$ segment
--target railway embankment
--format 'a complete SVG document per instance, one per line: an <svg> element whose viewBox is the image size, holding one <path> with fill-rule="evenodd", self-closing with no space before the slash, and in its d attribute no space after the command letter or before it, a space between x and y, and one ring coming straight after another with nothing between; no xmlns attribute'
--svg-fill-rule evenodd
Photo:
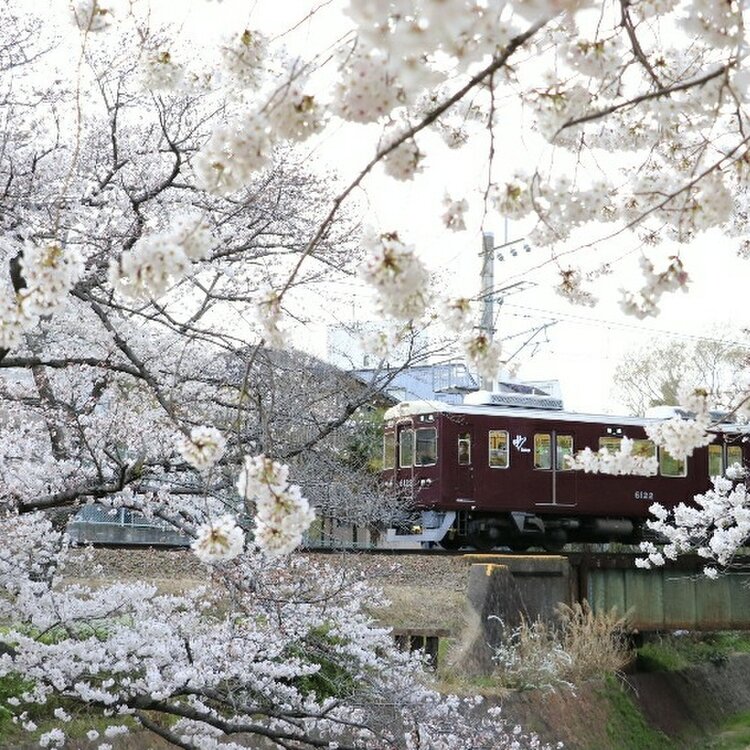
<svg viewBox="0 0 750 750"><path fill-rule="evenodd" d="M735 654L718 663L705 663L674 671L633 673L596 680L570 689L519 691L509 693L501 699L506 717L550 741L563 741L566 750L705 750L722 747L720 737L723 727L735 717L750 710L750 654ZM731 745L738 750L747 745Z"/></svg>

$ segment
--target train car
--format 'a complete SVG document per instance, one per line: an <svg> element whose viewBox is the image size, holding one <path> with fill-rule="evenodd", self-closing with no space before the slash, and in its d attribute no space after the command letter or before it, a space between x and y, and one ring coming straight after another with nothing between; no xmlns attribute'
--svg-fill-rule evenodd
<svg viewBox="0 0 750 750"><path fill-rule="evenodd" d="M452 548L468 545L482 550L503 545L519 551L535 545L556 551L569 542L610 542L637 543L643 539L650 506L656 502L670 508L710 488L710 477L722 474L728 465L747 462L749 427L725 422L714 429L714 442L697 450L685 461L677 460L646 437L645 426L662 420L564 412L561 403L550 397L481 392L468 395L461 406L425 401L400 403L385 412L383 479L388 486L406 496L419 520L405 528L388 530L389 541L410 541ZM654 476L592 474L569 469L566 458L587 447L617 451L623 437L634 439L634 453L658 458L658 473Z"/></svg>

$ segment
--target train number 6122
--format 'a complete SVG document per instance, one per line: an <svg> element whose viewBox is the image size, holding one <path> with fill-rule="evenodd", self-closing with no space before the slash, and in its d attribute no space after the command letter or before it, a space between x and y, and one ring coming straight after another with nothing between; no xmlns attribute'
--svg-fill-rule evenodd
<svg viewBox="0 0 750 750"><path fill-rule="evenodd" d="M637 500L645 500L654 501L654 493L650 491L641 491L639 490L634 492L634 498Z"/></svg>

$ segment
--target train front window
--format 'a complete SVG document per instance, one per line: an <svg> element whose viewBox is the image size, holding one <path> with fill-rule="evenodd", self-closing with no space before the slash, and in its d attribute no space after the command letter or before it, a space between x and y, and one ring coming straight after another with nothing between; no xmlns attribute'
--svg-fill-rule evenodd
<svg viewBox="0 0 750 750"><path fill-rule="evenodd" d="M728 445L727 448L727 466L731 466L732 464L737 463L743 465L742 447L738 445Z"/></svg>
<svg viewBox="0 0 750 750"><path fill-rule="evenodd" d="M723 476L724 472L724 463L723 446L714 444L710 444L708 447L708 472L710 477Z"/></svg>
<svg viewBox="0 0 750 750"><path fill-rule="evenodd" d="M400 467L411 467L413 463L413 455L414 451L413 440L413 430L409 429L405 429L400 432L399 437L399 463Z"/></svg>
<svg viewBox="0 0 750 750"><path fill-rule="evenodd" d="M686 461L674 458L665 448L659 448L659 463L660 475L668 477L685 477L687 474L687 468Z"/></svg>
<svg viewBox="0 0 750 750"><path fill-rule="evenodd" d="M395 433L391 432L384 433L383 446L383 469L393 469L395 462L395 452L396 440Z"/></svg>
<svg viewBox="0 0 750 750"><path fill-rule="evenodd" d="M414 466L424 466L435 465L437 462L437 434L435 428L420 428L415 431L415 449Z"/></svg>
<svg viewBox="0 0 750 750"><path fill-rule="evenodd" d="M458 439L458 464L464 466L471 465L471 440L470 433L460 433Z"/></svg>
<svg viewBox="0 0 750 750"><path fill-rule="evenodd" d="M534 434L534 469L551 469L551 434Z"/></svg>
<svg viewBox="0 0 750 750"><path fill-rule="evenodd" d="M489 438L489 466L492 468L508 468L509 464L509 433L504 430L490 430L488 434Z"/></svg>
<svg viewBox="0 0 750 750"><path fill-rule="evenodd" d="M556 435L556 470L570 470L571 468L565 458L569 456L572 458L574 451L574 445L573 436L569 435Z"/></svg>

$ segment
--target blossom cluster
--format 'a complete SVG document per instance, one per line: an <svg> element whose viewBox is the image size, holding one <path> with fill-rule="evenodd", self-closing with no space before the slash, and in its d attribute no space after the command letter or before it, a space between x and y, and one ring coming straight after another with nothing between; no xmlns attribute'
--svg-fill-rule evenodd
<svg viewBox="0 0 750 750"><path fill-rule="evenodd" d="M487 198L493 206L500 214L509 219L521 219L531 213L533 209L530 181L524 174L517 173L502 183L491 183Z"/></svg>
<svg viewBox="0 0 750 750"><path fill-rule="evenodd" d="M682 460L692 455L694 448L706 446L714 440L714 436L708 432L711 421L708 405L708 393L705 389L684 387L680 391L681 405L686 413L685 416L677 416L665 421L646 426L646 433L657 445L663 448L675 459Z"/></svg>
<svg viewBox="0 0 750 750"><path fill-rule="evenodd" d="M74 0L70 5L70 9L71 19L78 28L84 32L95 32L104 30L113 23L116 0Z"/></svg>
<svg viewBox="0 0 750 750"><path fill-rule="evenodd" d="M240 495L246 501L255 503L255 520L254 539L259 548L270 556L281 556L291 552L301 543L303 535L315 518L315 514L298 486L289 483L289 467L273 460L262 454L257 456L246 456L243 468L239 476L237 486Z"/></svg>
<svg viewBox="0 0 750 750"><path fill-rule="evenodd" d="M193 166L198 186L210 192L220 195L227 195L237 191L247 185L255 173L269 165L273 144L271 133L271 127L266 116L260 113L246 115L241 121L221 125L214 130L209 140L193 160Z"/></svg>
<svg viewBox="0 0 750 750"><path fill-rule="evenodd" d="M145 236L138 240L132 248L123 252L119 259L110 261L109 276L112 286L123 295L134 298L156 299L165 293L169 287L186 276L191 269L192 261L202 260L208 257L213 245L213 238L210 230L201 219L189 216L175 218L168 229Z"/></svg>
<svg viewBox="0 0 750 750"><path fill-rule="evenodd" d="M476 370L480 377L492 382L497 376L501 367L502 346L499 340L491 338L483 332L468 332L460 339L465 358Z"/></svg>
<svg viewBox="0 0 750 750"><path fill-rule="evenodd" d="M228 37L220 50L223 67L231 76L243 86L254 87L260 83L263 75L263 66L268 55L268 39L263 33L257 30L244 29L241 33Z"/></svg>
<svg viewBox="0 0 750 750"><path fill-rule="evenodd" d="M178 449L185 462L202 472L211 468L222 456L226 446L226 442L222 434L216 428L207 426L199 426L191 429L189 436L183 436L178 443Z"/></svg>
<svg viewBox="0 0 750 750"><path fill-rule="evenodd" d="M143 88L152 91L174 91L182 85L185 74L184 68L175 62L172 53L167 49L159 48L146 52L141 63L141 78Z"/></svg>
<svg viewBox="0 0 750 750"><path fill-rule="evenodd" d="M645 256L641 256L640 263L645 280L644 287L636 294L621 289L622 298L620 302L621 310L640 319L657 315L659 311L659 302L661 297L665 292L679 290L687 291L687 286L689 278L679 257L672 256L666 269L660 273L655 273L654 264Z"/></svg>
<svg viewBox="0 0 750 750"><path fill-rule="evenodd" d="M203 562L209 564L227 561L235 558L241 554L244 547L245 535L232 516L227 514L207 523L200 525L197 531L196 537L191 544L191 548L195 555Z"/></svg>
<svg viewBox="0 0 750 750"><path fill-rule="evenodd" d="M285 342L284 332L281 326L282 317L281 299L279 293L270 287L261 294L257 303L257 319L260 326L264 342L270 347L275 348L282 348Z"/></svg>
<svg viewBox="0 0 750 750"><path fill-rule="evenodd" d="M61 308L73 286L83 272L83 260L79 251L73 247L64 247L57 243L40 244L27 242L24 246L20 263L21 272L25 286L12 296L0 303L0 348L13 349L20 344L22 334L35 326L41 316L52 314Z"/></svg>
<svg viewBox="0 0 750 750"><path fill-rule="evenodd" d="M575 304L587 306L594 306L597 301L596 297L587 289L583 288L583 277L579 269L571 268L560 270L560 282L555 288L555 292Z"/></svg>
<svg viewBox="0 0 750 750"><path fill-rule="evenodd" d="M443 201L443 205L445 210L442 216L444 226L452 231L464 231L466 228L465 215L469 208L468 200L464 199L456 200L451 198L447 193Z"/></svg>
<svg viewBox="0 0 750 750"><path fill-rule="evenodd" d="M640 548L647 556L636 562L639 567L647 568L662 565L666 559L675 559L678 555L693 552L711 562L704 569L704 573L710 577L716 577L717 571L715 565L728 566L738 550L750 536L750 495L744 481L733 480L728 477L713 477L712 488L705 493L696 495L691 505L681 503L670 511L658 503L649 508L655 519L648 522L649 528L667 541L663 547L657 548L651 543L643 543Z"/></svg>
<svg viewBox="0 0 750 750"><path fill-rule="evenodd" d="M358 51L349 56L343 68L342 77L338 87L336 99L338 103L336 111L342 118L359 123L367 123L372 122L389 113L398 103L398 91L393 78L388 72L383 54L376 51L365 52Z"/></svg>
<svg viewBox="0 0 750 750"><path fill-rule="evenodd" d="M406 181L412 179L414 175L421 171L421 163L424 157L417 145L416 140L412 137L407 138L390 150L390 147L402 138L403 134L398 128L394 128L384 137L381 149L385 154L383 158L383 164L386 174L400 181Z"/></svg>
<svg viewBox="0 0 750 750"><path fill-rule="evenodd" d="M460 297L444 301L441 320L448 330L455 333L459 333L465 330L467 326L472 323L474 315L474 307L470 299L465 297Z"/></svg>
<svg viewBox="0 0 750 750"><path fill-rule="evenodd" d="M426 268L414 252L413 247L403 244L397 234L393 232L379 235L372 233L365 238L365 246L369 253L361 273L362 277L377 290L379 305L384 313L400 320L408 320L420 318L424 314L429 297L429 278Z"/></svg>
<svg viewBox="0 0 750 750"><path fill-rule="evenodd" d="M614 475L626 475L655 476L658 470L658 461L654 451L654 455L638 455L634 453L635 441L624 436L617 451L611 451L606 447L602 447L596 453L587 447L573 456L565 456L567 467L574 470L582 470L587 473L598 473Z"/></svg>
<svg viewBox="0 0 750 750"><path fill-rule="evenodd" d="M197 186L217 195L229 195L249 185L255 175L270 165L274 146L282 140L303 141L322 130L326 122L326 113L315 96L307 90L307 81L298 77L291 77L281 88L280 93L270 99L265 106L245 113L239 118L216 127L208 140L192 161Z"/></svg>

